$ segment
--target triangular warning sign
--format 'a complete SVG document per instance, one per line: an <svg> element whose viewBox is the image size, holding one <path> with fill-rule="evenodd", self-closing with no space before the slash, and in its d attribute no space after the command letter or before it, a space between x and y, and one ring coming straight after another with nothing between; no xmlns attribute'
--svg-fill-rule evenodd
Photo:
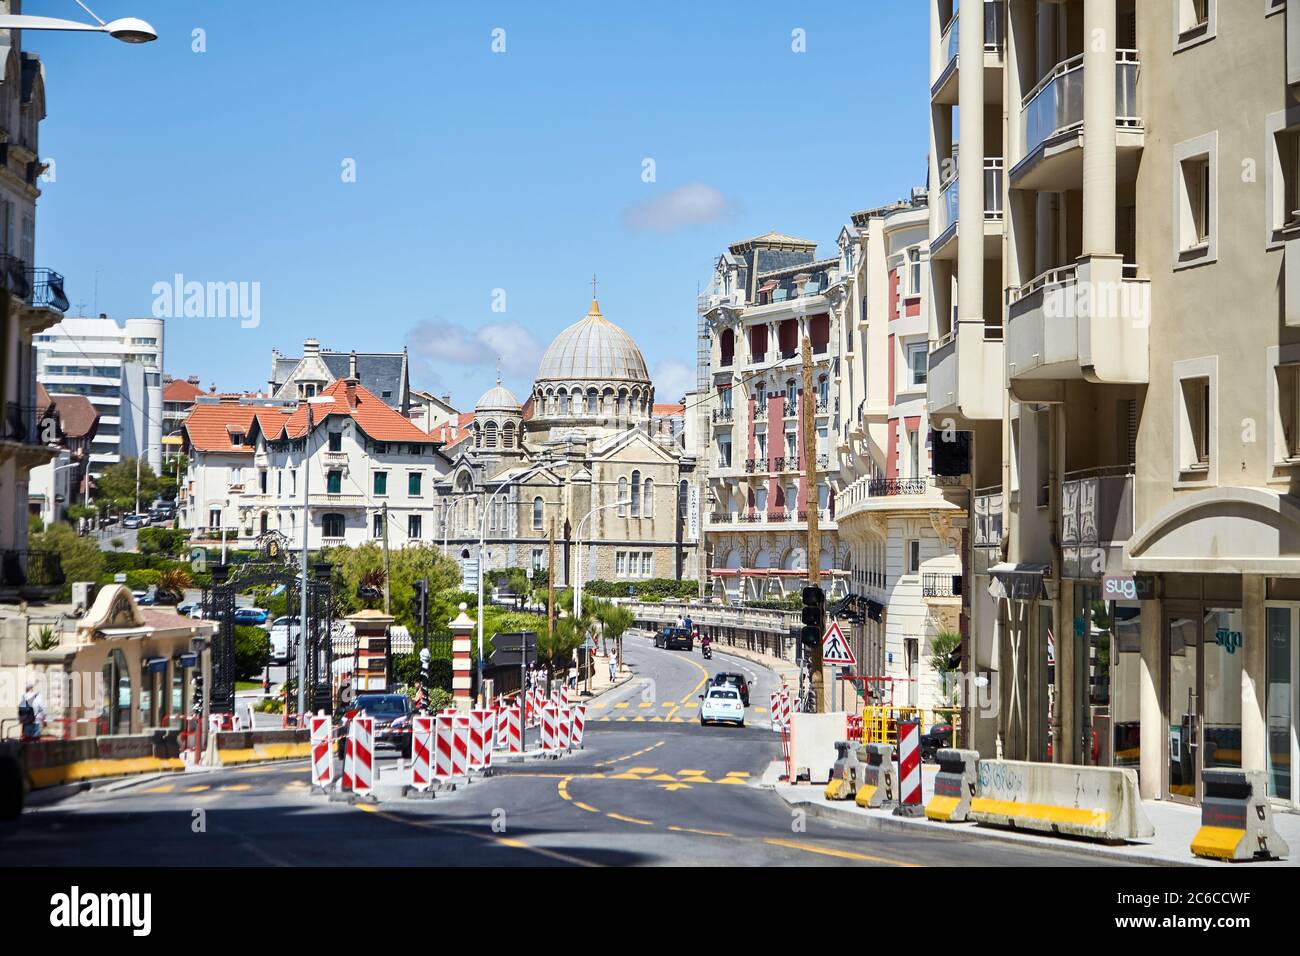
<svg viewBox="0 0 1300 956"><path fill-rule="evenodd" d="M824 634L822 645L823 652L822 657L824 664L855 666L857 661L837 621L832 621Z"/></svg>

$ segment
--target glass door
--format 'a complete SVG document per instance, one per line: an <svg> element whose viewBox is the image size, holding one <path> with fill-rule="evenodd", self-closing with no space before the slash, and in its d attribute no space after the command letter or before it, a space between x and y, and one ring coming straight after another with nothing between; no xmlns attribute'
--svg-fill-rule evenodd
<svg viewBox="0 0 1300 956"><path fill-rule="evenodd" d="M1266 608L1267 655L1266 660L1266 725L1268 788L1270 797L1282 804L1300 807L1300 731L1295 720L1300 710L1300 642L1297 638L1297 618L1300 608L1294 605L1280 606L1271 605Z"/></svg>
<svg viewBox="0 0 1300 956"><path fill-rule="evenodd" d="M1168 716L1166 775L1166 793L1171 800L1195 803L1199 794L1199 753L1201 739L1200 664L1201 624L1199 609L1190 609L1184 613L1171 608L1164 617L1166 664L1166 712Z"/></svg>

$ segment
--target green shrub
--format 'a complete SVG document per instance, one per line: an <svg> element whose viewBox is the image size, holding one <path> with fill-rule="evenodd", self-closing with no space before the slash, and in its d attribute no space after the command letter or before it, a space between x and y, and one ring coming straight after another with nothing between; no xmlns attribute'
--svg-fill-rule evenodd
<svg viewBox="0 0 1300 956"><path fill-rule="evenodd" d="M92 538L80 537L67 525L57 524L44 531L29 538L29 547L36 551L52 551L59 556L65 581L57 595L59 602L70 600L72 582L83 581L99 582L103 574L106 557Z"/></svg>
<svg viewBox="0 0 1300 956"><path fill-rule="evenodd" d="M699 596L699 581L656 578L632 582L599 580L584 583L583 588L584 593L597 597L628 597L630 587L636 597L647 600L661 600L665 598L690 599Z"/></svg>
<svg viewBox="0 0 1300 956"><path fill-rule="evenodd" d="M435 687L430 691L429 698L430 711L439 711L454 706L454 697L451 691L440 687Z"/></svg>
<svg viewBox="0 0 1300 956"><path fill-rule="evenodd" d="M237 680L251 680L261 675L265 667L271 651L270 635L267 631L257 625L235 625L235 667Z"/></svg>
<svg viewBox="0 0 1300 956"><path fill-rule="evenodd" d="M175 555L179 553L186 543L188 538L188 533L180 530L155 527L140 528L137 538L139 550L146 555L162 554L167 555Z"/></svg>
<svg viewBox="0 0 1300 956"><path fill-rule="evenodd" d="M394 656L393 663L393 682L414 688L420 676L420 666L418 650L414 653ZM441 688L450 692L452 685L452 662L450 658L435 657L430 660L430 687L434 689Z"/></svg>

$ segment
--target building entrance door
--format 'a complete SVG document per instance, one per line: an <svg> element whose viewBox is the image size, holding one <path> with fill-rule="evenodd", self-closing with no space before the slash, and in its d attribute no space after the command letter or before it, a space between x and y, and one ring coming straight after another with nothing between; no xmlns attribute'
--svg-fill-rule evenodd
<svg viewBox="0 0 1300 956"><path fill-rule="evenodd" d="M1202 624L1199 608L1192 606L1183 611L1170 606L1164 615L1165 671L1165 712L1168 716L1165 791L1170 800L1192 803L1199 800L1199 754L1202 742L1201 666Z"/></svg>

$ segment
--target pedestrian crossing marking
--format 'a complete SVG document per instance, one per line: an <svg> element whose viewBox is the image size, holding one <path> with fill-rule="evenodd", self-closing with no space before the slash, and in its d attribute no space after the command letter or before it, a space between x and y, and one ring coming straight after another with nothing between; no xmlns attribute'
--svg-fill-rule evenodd
<svg viewBox="0 0 1300 956"><path fill-rule="evenodd" d="M666 781L672 783L676 782L676 780L672 775L665 773L662 773L647 777L643 779L654 781Z"/></svg>
<svg viewBox="0 0 1300 956"><path fill-rule="evenodd" d="M748 778L752 775L748 772L740 771L733 771L726 774L727 777L744 778Z"/></svg>
<svg viewBox="0 0 1300 956"><path fill-rule="evenodd" d="M670 792L674 792L681 789L690 789L692 788L691 784L687 783L674 782L674 783L661 785L660 788Z"/></svg>
<svg viewBox="0 0 1300 956"><path fill-rule="evenodd" d="M197 785L185 788L184 793L195 793L205 791L209 789L210 785L203 784L201 785Z"/></svg>
<svg viewBox="0 0 1300 956"><path fill-rule="evenodd" d="M646 701L642 701L637 705L641 708L650 708L654 706L653 702Z"/></svg>
<svg viewBox="0 0 1300 956"><path fill-rule="evenodd" d="M146 794L162 794L171 793L174 789L174 785L170 784L166 784L142 790L139 792Z"/></svg>
<svg viewBox="0 0 1300 956"><path fill-rule="evenodd" d="M622 701L624 702L619 702L614 705L617 709L627 709L630 705L628 701Z"/></svg>

